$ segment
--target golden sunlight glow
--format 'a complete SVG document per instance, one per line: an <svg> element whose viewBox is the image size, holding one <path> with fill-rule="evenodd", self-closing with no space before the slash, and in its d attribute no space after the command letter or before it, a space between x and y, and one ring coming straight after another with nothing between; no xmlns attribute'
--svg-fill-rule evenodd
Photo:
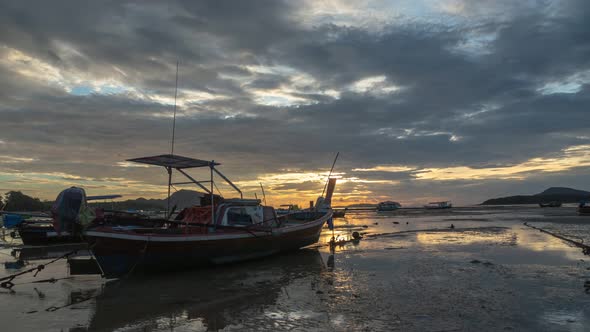
<svg viewBox="0 0 590 332"><path fill-rule="evenodd" d="M356 168L351 171L368 172L393 172L391 173L400 172L407 172L416 170L416 168L406 166L396 165L392 165L388 166L378 166L370 168Z"/></svg>
<svg viewBox="0 0 590 332"><path fill-rule="evenodd" d="M525 179L532 173L541 173L565 171L577 167L581 167L590 166L590 145L581 145L567 148L562 151L562 156L553 158L533 158L525 162L515 165L504 167L475 168L464 166L441 168L431 168L421 169L413 174L418 180L434 180L438 181L453 180L462 180L466 179L470 180L493 179Z"/></svg>
<svg viewBox="0 0 590 332"><path fill-rule="evenodd" d="M353 169L353 171L368 172L409 172L411 176L418 180L444 181L459 180L509 179L514 179L519 180L524 179L536 173L545 173L566 171L576 167L585 167L590 166L590 145L578 145L566 148L562 150L560 155L549 158L533 158L519 164L502 167L490 167L476 168L468 166L440 167L442 168L420 168L416 166L388 165L381 165L370 168L361 168Z"/></svg>
<svg viewBox="0 0 590 332"><path fill-rule="evenodd" d="M59 70L50 64L37 59L26 54L16 49L5 46L0 46L0 65L6 68L9 68L18 74L24 77L35 80L42 80L50 82L58 83L64 80L64 79Z"/></svg>
<svg viewBox="0 0 590 332"><path fill-rule="evenodd" d="M0 163L5 164L25 163L29 163L38 160L34 158L17 157L5 155L0 155Z"/></svg>
<svg viewBox="0 0 590 332"><path fill-rule="evenodd" d="M424 244L433 245L444 245L449 244L466 245L478 243L484 243L488 242L495 243L499 243L507 245L512 244L516 244L517 237L513 234L504 229L494 229L488 230L483 230L448 232L444 231L436 232L421 232L416 234L417 241Z"/></svg>

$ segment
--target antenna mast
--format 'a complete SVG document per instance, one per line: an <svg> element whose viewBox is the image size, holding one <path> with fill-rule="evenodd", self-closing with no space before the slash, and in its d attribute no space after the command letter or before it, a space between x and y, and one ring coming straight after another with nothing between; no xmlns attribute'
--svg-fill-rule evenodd
<svg viewBox="0 0 590 332"><path fill-rule="evenodd" d="M173 124L172 132L171 151L172 156L174 153L175 133L175 124L177 105L177 99L178 83L178 79L179 63L177 60L176 69L176 79L175 90L174 103Z"/></svg>
<svg viewBox="0 0 590 332"><path fill-rule="evenodd" d="M176 115L177 101L178 79L178 71L179 63L177 60L176 69L176 76L175 93L174 102L173 125L172 131L171 150L171 155L175 154L174 153L175 133L175 123ZM167 166L168 176L168 186L167 209L167 218L170 218L171 211L170 210L170 203L172 176L172 168Z"/></svg>

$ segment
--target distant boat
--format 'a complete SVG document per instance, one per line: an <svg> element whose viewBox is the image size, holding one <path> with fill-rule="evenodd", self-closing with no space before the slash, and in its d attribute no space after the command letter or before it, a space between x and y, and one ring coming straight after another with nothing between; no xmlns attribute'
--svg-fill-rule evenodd
<svg viewBox="0 0 590 332"><path fill-rule="evenodd" d="M385 202L380 202L377 206L377 211L393 211L401 208L402 207L400 203L392 201L383 201Z"/></svg>
<svg viewBox="0 0 590 332"><path fill-rule="evenodd" d="M550 201L552 202L540 203L539 202L539 206L543 208L548 207L561 207L562 205L562 203L558 201Z"/></svg>
<svg viewBox="0 0 590 332"><path fill-rule="evenodd" d="M333 212L333 218L344 218L347 211L347 208L343 208L345 209L334 209Z"/></svg>
<svg viewBox="0 0 590 332"><path fill-rule="evenodd" d="M452 205L450 201L443 201L439 202L431 202L426 205L424 205L424 208L429 209L447 209L452 208Z"/></svg>
<svg viewBox="0 0 590 332"><path fill-rule="evenodd" d="M585 204L585 202L582 202L578 207L577 211L579 215L590 215L590 206Z"/></svg>

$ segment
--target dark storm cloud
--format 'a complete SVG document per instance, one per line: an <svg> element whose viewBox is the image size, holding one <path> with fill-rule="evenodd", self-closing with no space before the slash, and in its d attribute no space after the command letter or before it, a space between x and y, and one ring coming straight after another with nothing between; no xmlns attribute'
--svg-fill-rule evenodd
<svg viewBox="0 0 590 332"><path fill-rule="evenodd" d="M305 10L288 1L256 1L92 2L64 1L50 2L0 1L0 58L15 50L65 73L58 83L24 75L22 71L0 61L0 99L2 155L36 157L40 162L17 165L20 171L59 172L97 177L141 177L115 164L129 157L168 151L171 107L154 96L174 96L175 62L180 61L179 97L188 101L179 108L177 152L224 161L230 171L243 178L287 168L318 170L327 166L334 151L342 151L342 170L391 164L424 167L513 165L535 157L552 155L571 145L588 143L581 137L590 125L586 110L590 107L589 91L583 81L577 93L540 93L545 85L565 81L590 69L590 34L589 5L584 1L572 1L562 5L545 2L508 13L509 4L483 5L466 1L464 15L476 15L477 19L459 24L419 22L393 22L376 32L357 27L332 24L305 25L299 21ZM81 96L70 94L59 84L76 85L78 81L115 80L131 90ZM362 178L401 181L404 191L418 193L423 185L412 182L412 172L392 173L352 172ZM384 81L360 90L355 84L369 77L384 77ZM282 98L300 100L279 106L262 105L265 98L272 101ZM270 90L285 88L285 96L273 96ZM191 97L194 93L208 94L204 101ZM398 88L393 92L379 92L388 85ZM304 74L312 83L293 79ZM138 99L136 89L146 94ZM461 189L449 183L448 190Z"/></svg>

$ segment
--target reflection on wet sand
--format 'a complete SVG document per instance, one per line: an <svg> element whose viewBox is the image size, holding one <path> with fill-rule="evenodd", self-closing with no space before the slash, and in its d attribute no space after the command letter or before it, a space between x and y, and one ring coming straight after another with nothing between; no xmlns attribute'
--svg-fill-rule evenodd
<svg viewBox="0 0 590 332"><path fill-rule="evenodd" d="M302 250L270 259L178 274L156 276L151 278L135 278L107 283L101 295L96 298L95 311L89 326L88 330L110 330L126 327L142 330L172 328L176 325L190 325L191 329L202 330L215 330L222 329L230 324L236 324L236 316L243 316L245 312L260 313L265 306L274 304L289 285L303 282L314 285L325 267L322 257L317 250ZM277 319L276 315L269 314L271 318ZM310 295L316 294L310 290Z"/></svg>
<svg viewBox="0 0 590 332"><path fill-rule="evenodd" d="M427 245L433 245L446 244L467 245L477 243L483 244L508 245L516 245L517 239L516 234L512 233L509 228L503 227L483 227L475 229L462 229L444 230L425 232L416 232L416 238L419 243Z"/></svg>
<svg viewBox="0 0 590 332"><path fill-rule="evenodd" d="M38 278L31 276L21 279L13 294L0 294L0 329L10 331L31 331L41 326L50 331L157 331L255 330L272 331L294 330L371 331L493 331L504 330L527 331L586 331L590 325L590 264L580 249L523 225L523 221L585 239L590 237L590 224L574 223L552 211L536 208L479 207L442 213L417 211L379 215L373 212L347 213L345 219L338 219L334 233L325 228L316 250L307 249L272 258L181 273L131 278L108 283L96 276L76 276L50 284L31 284L40 278L67 277L66 261L46 267ZM333 235L345 242L331 249L327 243ZM347 242L355 231L364 235L358 243ZM20 258L36 259L38 253L22 251ZM9 248L2 252L6 262L14 261ZM0 273L11 274L18 270L4 268ZM53 313L45 310L52 306L63 307Z"/></svg>

